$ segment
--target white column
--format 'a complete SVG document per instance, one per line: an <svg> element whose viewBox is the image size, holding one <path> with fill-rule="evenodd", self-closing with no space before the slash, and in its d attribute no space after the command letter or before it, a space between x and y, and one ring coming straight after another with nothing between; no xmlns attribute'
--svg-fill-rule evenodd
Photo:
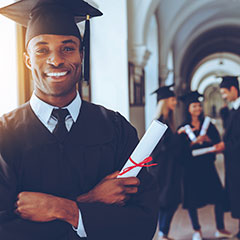
<svg viewBox="0 0 240 240"><path fill-rule="evenodd" d="M157 99L157 98L156 94L151 95L151 93L159 87L158 78L159 77L158 70L159 72L158 63L158 32L158 28L157 24L156 19L153 15L152 17L149 26L147 34L147 46L148 48L151 52L152 53L149 59L145 68L145 97L146 101L145 106L145 125L146 129L148 128L156 113Z"/></svg>
<svg viewBox="0 0 240 240"><path fill-rule="evenodd" d="M168 67L165 65L160 65L159 68L159 76L161 83L161 85L165 85L165 81L168 77L169 71Z"/></svg>
<svg viewBox="0 0 240 240"><path fill-rule="evenodd" d="M127 43L127 11L126 0L120 0L116 1L108 0L94 0L99 7L99 8L103 13L103 17L97 17L91 20L91 88L92 102L103 105L109 108L119 112L129 119L129 110L128 87L128 66Z"/></svg>

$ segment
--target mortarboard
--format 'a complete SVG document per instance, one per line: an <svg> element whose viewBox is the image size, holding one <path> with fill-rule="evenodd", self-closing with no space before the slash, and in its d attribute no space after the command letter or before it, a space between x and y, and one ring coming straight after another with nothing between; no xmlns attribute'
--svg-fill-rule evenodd
<svg viewBox="0 0 240 240"><path fill-rule="evenodd" d="M168 98L174 96L175 96L175 95L172 88L173 88L174 84L172 84L172 85L160 87L150 94L155 94L156 92L157 96L157 101Z"/></svg>
<svg viewBox="0 0 240 240"><path fill-rule="evenodd" d="M198 93L198 91L193 91L189 92L184 95L178 97L179 99L180 100L187 104L188 107L189 105L190 104L194 102L201 102L200 98L203 98L203 95Z"/></svg>
<svg viewBox="0 0 240 240"><path fill-rule="evenodd" d="M89 81L89 59L90 51L89 47L90 37L89 30L90 32L89 20L91 17L100 16L103 14L100 11L82 0L21 0L0 9L0 14L1 14L9 18L23 26L27 28L25 45L27 46L28 42L34 37L43 34L70 35L77 36L80 40L81 38L80 32L76 24L79 22L86 20L86 24L83 42L84 52L84 76L85 80Z"/></svg>
<svg viewBox="0 0 240 240"><path fill-rule="evenodd" d="M238 91L239 87L238 76L222 76L221 79L222 77L222 81L219 86L221 87L219 88L225 88L230 89L232 85L233 86L237 88Z"/></svg>

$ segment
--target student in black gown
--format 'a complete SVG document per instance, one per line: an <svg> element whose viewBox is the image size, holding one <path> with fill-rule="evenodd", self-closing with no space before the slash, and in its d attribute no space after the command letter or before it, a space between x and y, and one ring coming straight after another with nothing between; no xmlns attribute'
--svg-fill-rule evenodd
<svg viewBox="0 0 240 240"><path fill-rule="evenodd" d="M177 103L177 100L171 86L167 86L161 87L153 93L157 93L158 106L157 107L157 119L162 122L168 125L168 129L163 137L152 153L153 161L159 165L149 168L149 170L157 180L159 188L159 235L160 239L169 239L168 234L170 229L171 221L176 211L181 200L181 166L178 161L177 162L178 157L176 153L177 148L176 143L176 129L174 125L173 113Z"/></svg>
<svg viewBox="0 0 240 240"><path fill-rule="evenodd" d="M239 82L237 76L224 76L220 85L220 91L224 100L225 100L232 105L232 109L227 110L227 116L225 113L223 121L225 128L225 132L224 136L223 141L216 145L216 152L223 152L225 157L225 171L226 175L225 180L225 184L229 201L229 205L232 217L239 220L239 229L236 237L240 240L240 192L239 194L240 184L239 176L240 168L240 163L239 159L240 153L240 128L239 124L240 118L240 105Z"/></svg>
<svg viewBox="0 0 240 240"><path fill-rule="evenodd" d="M77 19L84 19L88 13L92 16L101 15L99 11L81 0L39 1L29 1L24 0L0 9L1 13L26 26L27 22L25 63L32 73L34 84L34 92L30 101L11 112L1 117L0 122L0 240L72 240L83 239L128 240L133 239L150 240L153 236L157 220L157 194L152 179L144 167L137 177L116 178L118 174L138 142L136 131L126 119L118 113L108 110L104 107L83 101L78 94L76 85L81 75L82 45L80 33L74 19L74 14L77 13Z"/></svg>
<svg viewBox="0 0 240 240"><path fill-rule="evenodd" d="M200 95L197 91L188 93L179 98L184 101L186 105L186 120L179 129L178 132L180 134L179 143L182 147L181 161L184 167L183 187L184 189L183 204L183 208L187 209L191 220L194 231L195 231L192 238L194 240L201 240L202 236L201 227L198 218L197 209L205 206L209 204L214 204L215 206L216 231L215 236L219 238L232 236L229 232L225 230L224 223L224 191L214 164L216 157L214 153L208 153L197 156L192 155L193 150L212 146L220 142L220 136L215 126L211 122L205 135L201 136L199 135L204 119L204 117L201 104L199 100ZM185 130L184 126L188 124L197 138L193 141L190 140Z"/></svg>

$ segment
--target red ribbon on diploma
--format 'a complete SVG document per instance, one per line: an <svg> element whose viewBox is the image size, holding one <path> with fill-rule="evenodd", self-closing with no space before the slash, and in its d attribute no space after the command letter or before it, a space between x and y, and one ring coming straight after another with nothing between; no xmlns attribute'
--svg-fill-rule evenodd
<svg viewBox="0 0 240 240"><path fill-rule="evenodd" d="M141 162L139 163L134 162L131 157L129 159L134 165L135 166L131 166L126 168L119 174L120 176L123 175L133 169L137 167L149 167L157 165L157 163L146 165L145 164L150 162L152 161L152 157L151 156L146 158Z"/></svg>

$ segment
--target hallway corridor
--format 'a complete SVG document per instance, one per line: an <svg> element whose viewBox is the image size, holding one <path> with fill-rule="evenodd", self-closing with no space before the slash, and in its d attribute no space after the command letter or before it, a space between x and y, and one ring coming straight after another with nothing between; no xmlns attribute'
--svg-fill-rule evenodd
<svg viewBox="0 0 240 240"><path fill-rule="evenodd" d="M180 206L173 219L171 226L169 237L173 238L176 240L191 240L193 231L191 225L189 217L187 211ZM213 205L209 205L205 207L200 209L199 210L199 217L200 223L202 227L202 231L204 240L211 240L215 239L214 234L216 230L215 225L214 213L214 209ZM225 215L225 226L227 230L234 234L236 234L238 230L238 220L231 218L231 215L228 211ZM224 172L223 155L219 154L215 163L222 182L224 182ZM158 240L156 234L153 240Z"/></svg>
<svg viewBox="0 0 240 240"><path fill-rule="evenodd" d="M172 226L169 236L177 240L191 240L193 231L191 225L191 224L187 213L188 212L180 207L179 208L173 219ZM213 206L209 205L199 210L199 215L200 223L202 227L203 237L207 240L214 239L214 234L216 230L215 227L214 213ZM225 223L226 229L235 234L237 231L238 227L238 222L234 219L232 219L230 213L226 213L225 216Z"/></svg>

